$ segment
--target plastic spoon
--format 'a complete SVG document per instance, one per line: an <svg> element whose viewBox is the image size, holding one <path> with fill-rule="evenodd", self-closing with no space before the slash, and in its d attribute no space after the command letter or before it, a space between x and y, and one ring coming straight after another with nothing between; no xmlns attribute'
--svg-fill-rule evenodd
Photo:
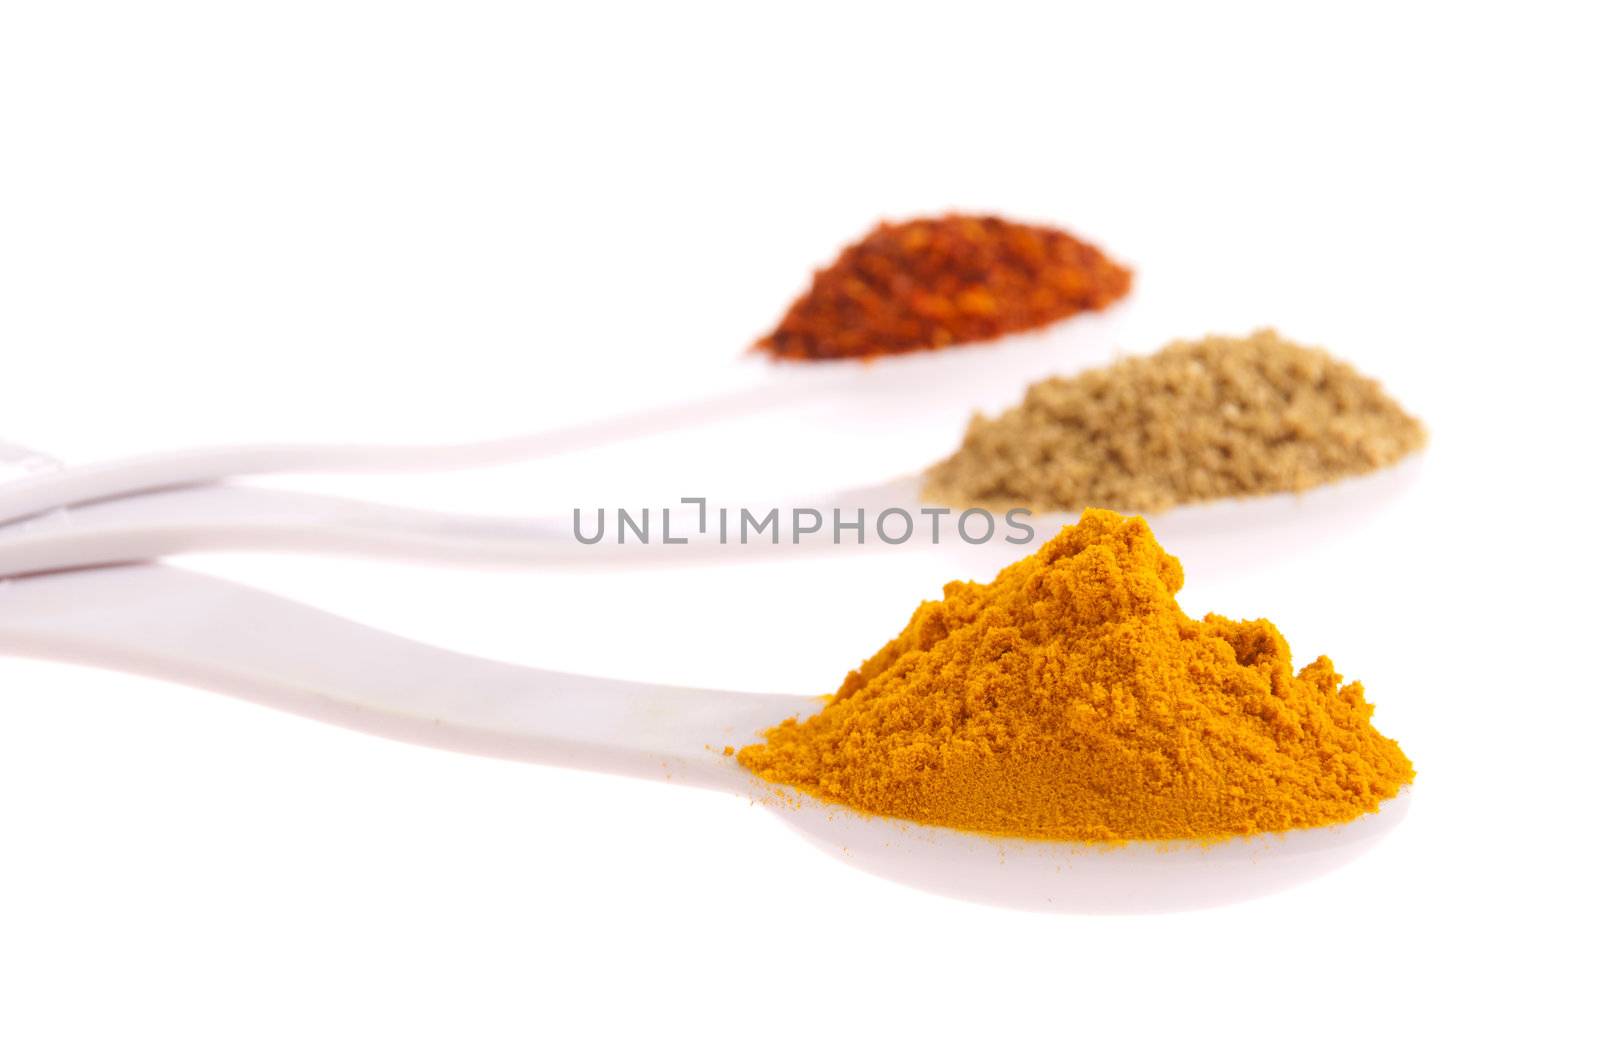
<svg viewBox="0 0 1600 1043"><path fill-rule="evenodd" d="M154 491L63 509L0 526L0 576L146 560L182 553L221 551L300 552L372 556L416 562L508 568L680 564L733 553L748 555L793 551L789 507L781 507L782 542L774 546L765 532L746 545L735 534L724 544L714 522L705 533L697 531L698 507L680 504L672 513L674 539L688 539L686 544L664 543L660 510L655 513L654 542L619 542L615 518L603 541L587 545L576 538L571 516L524 519L434 512L282 490L216 485ZM1308 542L1352 529L1407 492L1420 473L1420 461L1410 460L1379 472L1309 491L1183 507L1150 519L1160 538L1185 548L1185 557L1231 560L1241 567L1301 552ZM875 523L881 512L892 507L915 514L920 509L921 476L912 475L874 485L794 501L819 511L829 525L832 510L865 512L860 545L887 546ZM1027 518L1037 543L1073 520L1072 515L1053 513ZM821 536L804 541L806 552L846 550L859 546L849 534L837 544ZM945 519L942 540L958 554L967 548ZM924 521L914 527L909 543L930 542L933 528ZM1001 522L995 540L1020 533ZM896 540L904 529L899 520L885 530ZM594 532L593 515L586 515L585 532ZM744 505L728 504L731 518Z"/></svg>
<svg viewBox="0 0 1600 1043"><path fill-rule="evenodd" d="M1404 796L1348 825L1211 844L1131 844L1120 847L1005 839L866 816L761 782L722 750L753 740L764 727L821 706L816 698L681 688L568 675L471 657L400 638L249 587L162 565L134 565L0 581L0 652L89 664L222 691L290 712L396 739L462 751L709 787L757 800L829 853L867 870L929 890L1002 905L1080 912L1156 911L1219 904L1264 894L1320 875L1366 850L1404 815Z"/></svg>

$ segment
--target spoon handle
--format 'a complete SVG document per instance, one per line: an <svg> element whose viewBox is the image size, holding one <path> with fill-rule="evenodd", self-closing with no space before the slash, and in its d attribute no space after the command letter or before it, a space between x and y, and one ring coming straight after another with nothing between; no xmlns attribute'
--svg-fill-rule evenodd
<svg viewBox="0 0 1600 1043"><path fill-rule="evenodd" d="M616 523L608 538L592 545L579 542L570 518L519 519L433 512L290 491L222 485L211 485L153 491L55 511L0 526L0 576L150 560L174 554L210 551L258 551L354 554L456 565L523 567L685 561L736 552L752 554L773 550L770 544L720 544L715 531L696 533L691 522L683 544L656 543L619 543ZM884 506L916 503L916 479L908 478L809 500L826 514L834 505L873 512ZM867 523L860 534L863 543L877 545L880 540ZM833 550L837 545L818 541L807 546ZM594 532L593 511L584 526Z"/></svg>
<svg viewBox="0 0 1600 1043"><path fill-rule="evenodd" d="M223 485L208 485L153 491L54 511L0 526L0 577L144 561L175 554L214 551L259 551L352 554L466 565L522 566L557 563L586 548L557 519L519 519L434 512L291 491Z"/></svg>
<svg viewBox="0 0 1600 1043"><path fill-rule="evenodd" d="M239 584L166 566L136 565L0 581L0 653L88 664L220 691L308 717L404 741L474 753L745 792L749 778L722 749L751 741L760 730L817 706L813 699L673 687L563 674L469 656L408 640Z"/></svg>
<svg viewBox="0 0 1600 1043"><path fill-rule="evenodd" d="M583 450L761 412L831 387L848 383L849 370L831 368L807 372L783 372L783 379L759 371L757 383L692 401L536 433L468 443L411 446L306 444L228 446L183 450L62 468L47 473L33 474L0 484L0 524L60 507L143 491L248 476L275 474L427 472L493 466ZM24 448L0 446L0 460L6 451L25 452Z"/></svg>

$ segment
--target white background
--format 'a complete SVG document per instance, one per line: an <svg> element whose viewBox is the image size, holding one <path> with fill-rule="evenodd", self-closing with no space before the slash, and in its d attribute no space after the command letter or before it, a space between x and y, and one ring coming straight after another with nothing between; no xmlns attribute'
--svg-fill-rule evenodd
<svg viewBox="0 0 1600 1043"><path fill-rule="evenodd" d="M888 363L859 388L643 446L460 476L294 484L451 509L514 513L722 492L754 500L900 475L950 451L969 410L1013 401L1026 381L1187 336L1273 325L1376 374L1434 433L1414 485L1349 526L1190 548L1157 528L1188 569L1185 608L1276 620L1303 662L1323 651L1368 686L1380 729L1402 741L1420 771L1409 819L1362 861L1287 893L1210 911L1139 918L1015 913L928 895L854 871L804 843L757 806L705 792L405 747L172 685L23 660L0 661L0 1039L555 1039L616 1033L774 1038L1075 1036L1395 1037L1467 1029L1562 1037L1592 1033L1595 702L1592 477L1596 243L1593 32L1572 7L1233 9L962 5L593 9L318 2L247 5L4 3L0 16L0 433L77 463L147 449L240 440L432 441L512 433L788 377L742 355L821 262L880 218L966 208L1061 224L1137 268L1136 293L1114 312L949 362L952 378L898 387ZM1006 558L925 550L847 559L808 555L702 571L463 572L371 562L216 556L192 562L427 641L529 664L685 684L825 692L949 578L989 575Z"/></svg>

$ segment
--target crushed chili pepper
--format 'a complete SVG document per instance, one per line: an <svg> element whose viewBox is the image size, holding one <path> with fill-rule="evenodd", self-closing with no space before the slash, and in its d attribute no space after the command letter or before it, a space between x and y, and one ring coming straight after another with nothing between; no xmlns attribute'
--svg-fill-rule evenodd
<svg viewBox="0 0 1600 1043"><path fill-rule="evenodd" d="M785 359L865 358L993 339L1012 332L1034 329L1087 310L1100 310L1128 293L1133 275L1092 245L1054 228L1016 223L992 216L953 214L898 223L881 223L862 240L846 248L832 265L815 273L810 290L793 303L777 328L756 343L756 348Z"/></svg>

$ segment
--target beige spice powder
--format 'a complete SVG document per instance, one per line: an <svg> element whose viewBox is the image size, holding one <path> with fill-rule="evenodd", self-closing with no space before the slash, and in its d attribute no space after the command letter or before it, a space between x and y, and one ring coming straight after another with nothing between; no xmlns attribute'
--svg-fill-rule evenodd
<svg viewBox="0 0 1600 1043"><path fill-rule="evenodd" d="M1091 506L1146 514L1189 502L1301 490L1390 465L1425 445L1426 431L1372 380L1321 350L1293 344L1269 329L1241 338L1210 336L1196 342L1175 342L1152 356L1132 358L1076 376L1043 380L1029 388L1021 404L995 417L974 416L957 453L930 469L923 491L926 500L944 504L1075 512Z"/></svg>

